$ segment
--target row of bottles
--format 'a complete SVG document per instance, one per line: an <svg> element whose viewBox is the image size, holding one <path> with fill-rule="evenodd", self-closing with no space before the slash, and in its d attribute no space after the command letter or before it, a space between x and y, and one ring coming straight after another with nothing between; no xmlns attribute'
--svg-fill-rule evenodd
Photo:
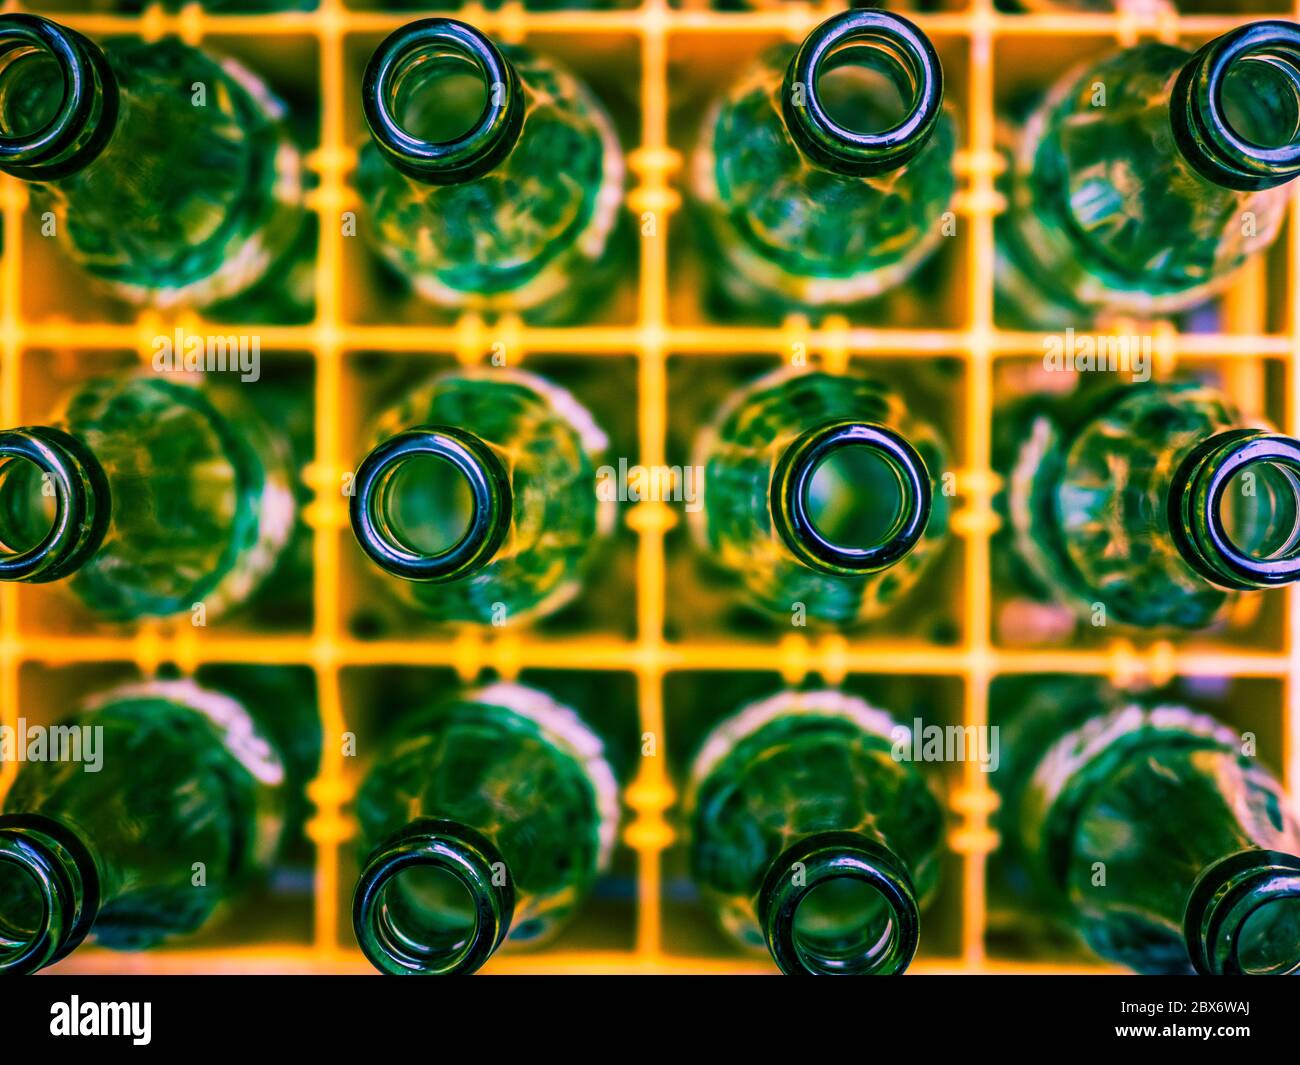
<svg viewBox="0 0 1300 1065"><path fill-rule="evenodd" d="M1064 603L1086 617L1102 606L1114 623L1153 630L1195 630L1220 621L1243 592L1285 586L1300 574L1300 442L1241 416L1221 394L1194 379L1111 387L1087 404L1043 393L1019 397L998 414L995 450L1002 529L996 541L1000 576L1033 599ZM98 616L119 621L188 613L201 603L210 619L249 599L274 569L296 525L293 465L285 436L227 390L206 389L145 370L79 385L50 423L0 432L0 580L64 583ZM607 483L607 437L590 412L567 390L529 371L486 367L440 373L378 417L372 448L345 483L355 541L408 605L437 620L498 625L545 616L577 596L598 543L614 526L617 487ZM811 622L843 626L882 617L907 595L941 550L951 524L946 443L894 390L870 376L787 367L762 376L728 399L698 436L699 506L690 513L700 551L733 579L740 598L780 619L801 603Z"/></svg>
<svg viewBox="0 0 1300 1065"><path fill-rule="evenodd" d="M1000 857L1023 904L1075 928L1099 956L1146 973L1281 974L1300 970L1300 831L1277 782L1232 729L1189 707L1150 696L1122 695L1090 677L1020 683L1001 734L991 780L1000 793ZM246 685L242 698L188 679L132 684L92 698L65 726L101 730L97 772L75 761L23 762L0 816L0 971L32 972L64 957L88 936L113 949L142 949L197 930L224 903L271 866L288 827L303 820L302 790L314 771L321 737L304 704L280 684ZM358 944L379 970L394 974L472 973L501 946L545 943L578 908L608 864L621 827L619 779L607 739L573 709L533 686L497 682L405 711L373 759L355 798L362 864L352 914ZM679 820L698 892L736 943L764 951L788 974L898 973L907 968L921 940L922 913L937 889L948 823L936 776L913 731L861 697L832 689L787 690L748 704L704 736L689 768ZM201 890L191 880L195 862L207 870Z"/></svg>
<svg viewBox="0 0 1300 1065"><path fill-rule="evenodd" d="M118 37L99 44L42 17L6 13L0 26L0 169L31 183L33 209L50 214L68 255L122 299L161 306L192 305L230 321L305 316L313 285L302 154L287 130L284 105L249 70L171 39L150 43ZM1146 42L1065 77L1022 125L1006 180L1007 210L998 217L998 284L1019 318L1034 326L1079 325L1114 313L1160 316L1186 310L1224 288L1241 265L1273 243L1283 222L1288 183L1300 170L1295 100L1300 83L1300 27L1263 20L1231 31L1196 51ZM405 25L375 49L364 76L361 108L372 137L360 149L355 178L367 234L381 257L421 296L448 309L521 312L536 320L570 319L587 310L632 255L620 234L625 178L622 150L606 109L573 73L525 48L500 48L475 28L446 18ZM818 25L799 47L774 49L710 109L688 170L695 216L724 301L751 314L845 307L874 297L908 279L953 229L955 118L944 102L943 66L926 35L900 14L851 9ZM56 106L63 83L77 88L65 107ZM194 106L195 85L208 86L210 101Z"/></svg>

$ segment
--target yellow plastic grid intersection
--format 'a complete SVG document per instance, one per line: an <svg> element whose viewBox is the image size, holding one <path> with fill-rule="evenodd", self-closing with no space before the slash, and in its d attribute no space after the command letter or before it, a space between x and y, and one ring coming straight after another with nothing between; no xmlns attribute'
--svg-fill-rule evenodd
<svg viewBox="0 0 1300 1065"><path fill-rule="evenodd" d="M171 15L153 6L137 17L58 13L54 17L94 37L132 31L150 40L171 32L194 45L213 35L299 35L317 39L320 66L321 142L308 161L320 179L309 204L321 217L315 322L302 326L258 329L266 349L311 351L315 358L315 461L306 474L317 495L304 514L314 540L314 628L309 636L196 634L189 626L144 625L129 636L25 634L13 585L0 585L0 725L18 721L19 671L24 663L132 662L145 676L169 661L187 673L205 662L293 664L314 669L326 742L321 773L309 790L317 812L308 829L317 850L313 947L274 943L228 950L163 950L135 957L83 950L65 965L105 971L368 971L368 967L339 925L339 857L353 830L345 812L354 784L335 738L346 729L340 690L340 669L368 665L447 665L468 682L489 669L509 679L525 668L635 671L641 731L664 734L663 677L674 670L778 670L789 683L815 672L832 685L856 672L949 676L964 680L964 724L986 723L990 679L1003 672L1072 672L1161 681L1178 674L1273 677L1283 682L1288 791L1300 794L1300 660L1292 646L1300 625L1300 589L1289 588L1282 651L1187 652L1167 640L1143 643L1115 637L1104 649L1005 650L992 643L989 539L997 524L991 505L997 482L989 467L994 360L1043 352L1041 334L997 330L993 318L993 217L1002 206L996 190L994 45L1004 38L1112 36L1117 44L1215 35L1255 16L1005 15L988 0L971 0L965 10L910 15L932 38L966 41L969 78L956 210L969 227L966 327L936 330L858 328L834 317L817 329L794 317L778 328L678 327L668 316L668 225L640 241L638 312L634 325L532 329L511 318L489 327L471 315L447 327L349 324L340 310L341 213L355 205L349 179L356 153L345 132L345 41L351 34L385 34L418 15L347 9L341 0L322 0L314 12L246 16L207 15L195 4ZM665 463L668 355L787 354L797 343L832 367L853 358L958 356L965 361L966 470L957 471L961 503L952 525L966 543L963 642L958 648L856 643L852 636L791 634L772 644L719 642L674 644L665 641L665 535L677 517L665 503L638 502L628 510L628 526L638 535L636 640L541 637L525 632L465 630L447 641L386 639L363 643L339 629L340 535L348 516L337 485L356 457L344 453L338 430L344 356L351 351L448 352L474 363L496 339L513 353L638 356L640 464ZM742 14L670 8L666 0L645 0L636 10L531 13L514 4L489 12L474 4L445 13L472 22L504 42L522 42L533 32L636 35L643 68L640 145L630 152L629 210L667 217L680 206L681 153L669 144L668 47L673 31L783 34L794 42L843 4L791 4ZM671 954L661 939L660 859L674 836L665 814L676 798L664 760L644 757L626 798L625 843L637 853L639 873L635 947L627 952L552 952L498 956L492 971L712 972L768 969L764 963ZM163 320L149 311L128 325L24 320L22 313L24 185L0 177L5 241L0 283L0 421L18 424L22 355L27 348L146 351ZM1060 966L994 962L985 956L985 857L998 841L988 824L997 799L976 763L968 762L952 803L951 847L963 858L961 955L920 962L921 971L1056 971ZM1246 359L1263 356L1286 360L1287 426L1300 432L1300 318L1294 306L1300 251L1294 196L1286 257L1290 298L1284 334L1262 333L1248 313L1244 332L1185 335L1163 326L1156 335L1157 374L1184 358ZM168 321L194 334L230 331L184 314ZM1237 286L1247 292L1264 284L1257 268ZM11 783L16 765L0 766L0 795Z"/></svg>

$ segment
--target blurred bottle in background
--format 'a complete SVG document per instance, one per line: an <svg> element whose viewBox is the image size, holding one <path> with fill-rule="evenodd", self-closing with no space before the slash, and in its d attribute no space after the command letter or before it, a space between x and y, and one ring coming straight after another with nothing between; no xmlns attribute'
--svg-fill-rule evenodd
<svg viewBox="0 0 1300 1065"><path fill-rule="evenodd" d="M204 389L176 380L143 373L90 380L75 390L48 424L0 431L0 580L42 583L69 578L69 588L100 618L119 621L170 616L202 608L204 623L248 600L275 565L293 529L296 514L288 442L226 390Z"/></svg>
<svg viewBox="0 0 1300 1065"><path fill-rule="evenodd" d="M1199 973L1205 975L1286 975L1300 970L1300 829L1277 780L1255 757L1244 754L1244 737L1207 716L1180 705L1122 695L1088 679L1062 678L1042 681L1017 707L1008 707L1001 738L1002 764L994 779L1002 796L999 823L1013 878L1037 891L1039 899L1075 928L1097 954L1143 973Z"/></svg>
<svg viewBox="0 0 1300 1065"><path fill-rule="evenodd" d="M879 617L905 595L937 553L947 533L948 505L934 480L945 464L943 446L934 429L908 411L903 401L881 383L865 376L783 369L763 377L730 399L698 441L695 461L704 471L703 507L693 515L698 541L716 563L734 574L750 600L772 614L789 618L796 604L803 603L809 619L834 623L851 623Z"/></svg>
<svg viewBox="0 0 1300 1065"><path fill-rule="evenodd" d="M584 566L599 538L611 530L614 504L597 499L595 471L608 440L587 410L567 391L533 374L505 369L457 370L439 376L379 417L375 445L357 470L351 501L352 528L361 547L375 564L399 579L401 596L434 619L499 625L555 612L578 592Z"/></svg>
<svg viewBox="0 0 1300 1065"><path fill-rule="evenodd" d="M1300 27L1283 21L1262 21L1231 31L1195 52L1149 41L1063 77L1027 122L1016 149L1006 213L998 222L998 284L1016 314L1027 324L1048 328L1083 324L1105 314L1166 315L1189 309L1224 288L1240 265L1272 244L1282 224L1289 195L1283 186L1300 172Z"/></svg>
<svg viewBox="0 0 1300 1065"><path fill-rule="evenodd" d="M188 680L159 680L122 686L90 699L80 712L60 722L75 757L23 760L0 815L0 972L32 973L66 956L89 935L102 946L120 950L146 949L203 927L217 909L271 868L319 759L320 726L310 702L280 698L270 705L247 702Z"/></svg>
<svg viewBox="0 0 1300 1065"><path fill-rule="evenodd" d="M618 784L600 737L577 714L542 691L516 684L495 683L406 715L366 777L356 800L366 857L354 897L353 924L363 952L380 971L396 975L449 975L475 972L507 939L513 945L544 943L577 910L610 859L620 817Z"/></svg>
<svg viewBox="0 0 1300 1065"><path fill-rule="evenodd" d="M1300 443L1245 419L1216 390L1194 381L1117 385L1087 403L1071 397L1028 396L999 412L994 461L1005 487L998 503L1005 518L1006 541L1025 591L1040 598L1057 598L1097 624L1117 623L1146 628L1201 629L1221 619L1239 592L1283 586L1300 576Z"/></svg>
<svg viewBox="0 0 1300 1065"><path fill-rule="evenodd" d="M692 161L692 186L724 296L735 305L768 312L841 307L874 297L905 280L936 248L953 191L954 122L943 106L943 78L939 60L926 36L905 18L874 9L837 14L813 31L794 54L787 48L772 52L711 110Z"/></svg>
<svg viewBox="0 0 1300 1065"><path fill-rule="evenodd" d="M152 43L129 37L111 38L101 47L76 32L31 14L0 14L0 170L31 183L32 206L74 261L121 299L140 304L210 308L233 298L254 299L267 317L302 317L302 294L276 285L311 278L291 260L304 226L302 157L285 127L285 108L260 79L232 60L214 58L171 37Z"/></svg>
<svg viewBox="0 0 1300 1065"><path fill-rule="evenodd" d="M919 941L920 911L937 889L944 817L939 801L914 762L893 757L898 740L894 719L860 699L834 690L784 692L749 705L714 729L700 746L690 773L686 802L692 875L727 931L746 947L767 949L785 974L861 975L902 973L911 962Z"/></svg>
<svg viewBox="0 0 1300 1065"><path fill-rule="evenodd" d="M501 49L476 29L449 19L426 19L409 24L387 38L373 54L364 78L362 103L372 139L360 151L356 183L370 221L366 229L377 251L422 297L451 310L526 312L531 320L555 320L586 314L617 261L615 231L621 208L624 177L623 157L611 120L587 87L567 70L522 48Z"/></svg>

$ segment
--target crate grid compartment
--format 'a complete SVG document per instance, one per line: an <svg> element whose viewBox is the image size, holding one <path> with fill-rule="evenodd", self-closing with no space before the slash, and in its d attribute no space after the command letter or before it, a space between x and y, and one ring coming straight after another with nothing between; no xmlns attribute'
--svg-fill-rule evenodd
<svg viewBox="0 0 1300 1065"><path fill-rule="evenodd" d="M264 629L244 615L203 629L180 620L123 627L95 625L51 587L0 585L0 724L57 716L77 695L120 676L149 675L166 664L189 674L210 663L280 664L312 671L325 738L320 774L310 787L314 884L300 912L231 931L239 911L194 940L133 956L84 947L60 966L76 971L368 971L347 922L357 849L349 808L366 760L345 756L340 737L375 725L383 670L421 670L434 685L495 675L546 684L549 674L579 674L626 711L631 729L656 737L655 755L638 759L624 790L625 819L616 866L628 889L601 895L550 948L498 954L486 972L763 972L772 965L729 948L698 904L683 896L679 799L682 726L719 676L771 688L817 676L830 685L876 683L922 693L938 721L980 726L1000 717L989 690L1000 675L1082 673L1124 681L1222 677L1229 721L1247 704L1291 795L1300 792L1300 663L1291 649L1300 614L1297 589L1273 593L1232 631L1180 641L1111 632L1037 643L1009 642L998 634L1001 599L989 571L996 481L990 470L993 403L1043 349L1043 335L999 328L992 285L998 172L997 115L1013 92L1047 82L1073 61L1148 39L1197 43L1255 17L1297 17L1300 5L1232 15L1007 15L983 0L912 15L939 49L960 128L956 237L942 249L919 311L753 325L712 322L699 299L684 171L704 100L765 44L797 40L843 5L784 4L736 14L654 0L620 11L527 12L518 5L409 13L323 0L315 11L231 17L151 6L137 17L88 14L71 0L62 5L5 5L48 14L98 39L113 33L168 34L233 55L320 109L307 161L315 177L308 202L319 218L315 320L302 326L228 327L193 316L130 311L90 296L38 236L21 181L0 178L5 242L0 274L0 416L8 426L43 419L59 391L91 368L147 359L151 338L179 327L199 335L256 330L268 365L291 366L315 410L304 519L311 533L312 603L302 620ZM927 390L951 444L957 480L952 539L926 599L941 603L942 626L907 625L907 616L843 634L775 626L741 637L729 626L721 592L692 592L698 573L679 504L625 503L608 563L589 578L593 608L576 623L485 630L405 624L359 635L354 619L385 600L351 540L342 481L362 455L364 423L380 385L416 384L433 366L483 362L497 346L514 363L584 381L603 397L605 422L620 421L629 463L680 464L692 383L726 381L803 353L821 366L876 368L907 394ZM419 307L387 309L370 253L339 224L358 205L351 181L360 136L359 77L368 52L391 30L430 13L463 18L505 43L527 43L570 64L611 102L629 160L626 207L639 234L635 266L593 322L536 329L515 319L441 318ZM1212 372L1245 408L1298 432L1300 333L1295 304L1300 238L1293 214L1277 245L1218 300L1212 332L1155 327L1155 373ZM1069 971L1102 967L1079 954L1006 947L992 928L988 869L996 801L989 775L970 762L942 767L951 819L943 890L926 917L915 971ZM0 795L17 767L0 766Z"/></svg>

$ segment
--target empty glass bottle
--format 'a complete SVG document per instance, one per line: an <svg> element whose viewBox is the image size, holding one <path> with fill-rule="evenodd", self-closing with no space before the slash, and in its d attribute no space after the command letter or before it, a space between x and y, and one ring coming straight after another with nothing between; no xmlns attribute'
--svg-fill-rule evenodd
<svg viewBox="0 0 1300 1065"><path fill-rule="evenodd" d="M783 369L761 378L730 399L696 444L696 463L704 469L703 507L693 514L697 539L719 565L735 574L752 602L786 619L800 602L811 619L841 623L873 619L887 610L913 586L947 535L947 497L935 491L934 476L945 465L942 444L931 426L909 413L901 399L880 382L867 377Z"/></svg>
<svg viewBox="0 0 1300 1065"><path fill-rule="evenodd" d="M1170 314L1189 308L1223 287L1240 265L1272 243L1283 221L1288 195L1282 186L1300 172L1300 128L1296 97L1300 89L1300 26L1280 21L1262 21L1233 30L1193 53L1162 43L1146 42L1065 77L1028 121L1015 154L1007 213L999 225L999 282L1018 314L1049 329L1086 320L1101 313Z"/></svg>
<svg viewBox="0 0 1300 1065"><path fill-rule="evenodd" d="M940 63L927 37L904 17L874 9L839 13L814 30L795 53L784 47L769 54L710 111L692 165L692 185L705 227L716 247L721 289L733 303L777 310L845 305L871 298L904 280L936 248L953 191L954 124L942 105L943 83Z"/></svg>
<svg viewBox="0 0 1300 1065"><path fill-rule="evenodd" d="M1280 586L1300 578L1300 442L1244 421L1223 396L1201 383L1185 382L1116 386L1089 404L1035 397L1002 414L1003 427L995 461L1006 487L1002 501L1014 552L1033 593L1055 596L1100 624L1114 621L1138 627L1202 628L1221 618L1236 592Z"/></svg>
<svg viewBox="0 0 1300 1065"><path fill-rule="evenodd" d="M363 108L372 139L361 148L356 183L369 215L368 233L382 257L426 299L451 309L530 312L530 318L560 318L581 310L612 260L614 227L620 210L624 173L621 149L607 113L585 85L565 68L521 48L500 49L477 29L450 19L427 19L410 23L387 38L372 55L363 83Z"/></svg>
<svg viewBox="0 0 1300 1065"><path fill-rule="evenodd" d="M686 798L692 875L731 936L748 947L767 949L785 974L890 974L905 971L918 947L920 912L937 887L944 817L940 803L913 762L897 757L899 730L890 716L856 697L832 690L784 692L750 705L720 725L703 741L692 768Z"/></svg>
<svg viewBox="0 0 1300 1065"><path fill-rule="evenodd" d="M556 611L577 593L582 569L598 537L611 529L614 503L597 500L595 469L608 440L585 408L567 391L533 374L505 369L460 370L440 375L379 417L376 445L357 469L351 501L351 524L359 544L374 563L401 580L400 591L415 607L440 620L503 624Z"/></svg>
<svg viewBox="0 0 1300 1065"><path fill-rule="evenodd" d="M297 276L283 260L303 227L303 161L283 125L284 107L258 78L230 59L216 59L173 38L148 43L135 38L112 38L102 48L79 34L38 16L11 13L0 16L0 169L31 183L32 205L75 261L121 298L137 303L208 306L249 292L270 275Z"/></svg>
<svg viewBox="0 0 1300 1065"><path fill-rule="evenodd" d="M1040 898L1074 926L1096 953L1144 973L1280 975L1300 971L1300 830L1276 778L1244 749L1244 737L1202 713L1158 700L1127 698L1072 678L1045 682L1002 728L1002 767L995 780L1002 795L1001 824L1025 883L1035 885Z"/></svg>
<svg viewBox="0 0 1300 1065"><path fill-rule="evenodd" d="M30 747L13 755L23 760L0 815L0 972L31 973L64 957L90 934L102 946L122 950L149 949L171 936L191 933L207 922L216 909L271 866L283 837L287 811L315 769L314 761L295 761L280 741L288 736L294 750L304 750L304 737L315 735L314 758L319 757L319 725L309 705L280 701L273 708L241 703L227 694L185 680L133 683L90 699L80 712L62 722L61 754L48 747L43 760L30 760Z"/></svg>
<svg viewBox="0 0 1300 1065"><path fill-rule="evenodd" d="M100 617L121 621L193 611L201 604L205 621L246 600L272 569L292 531L295 513L287 442L230 395L144 372L134 375L92 379L75 390L48 424L0 431L0 580L42 583L68 578L71 590Z"/></svg>
<svg viewBox="0 0 1300 1065"><path fill-rule="evenodd" d="M367 855L354 897L353 924L364 954L383 972L396 975L443 975L476 971L508 937L512 944L535 944L548 938L572 915L606 866L615 841L619 816L618 787L601 739L575 712L537 689L497 682L441 703L420 708L405 718L361 786L356 808Z"/></svg>

